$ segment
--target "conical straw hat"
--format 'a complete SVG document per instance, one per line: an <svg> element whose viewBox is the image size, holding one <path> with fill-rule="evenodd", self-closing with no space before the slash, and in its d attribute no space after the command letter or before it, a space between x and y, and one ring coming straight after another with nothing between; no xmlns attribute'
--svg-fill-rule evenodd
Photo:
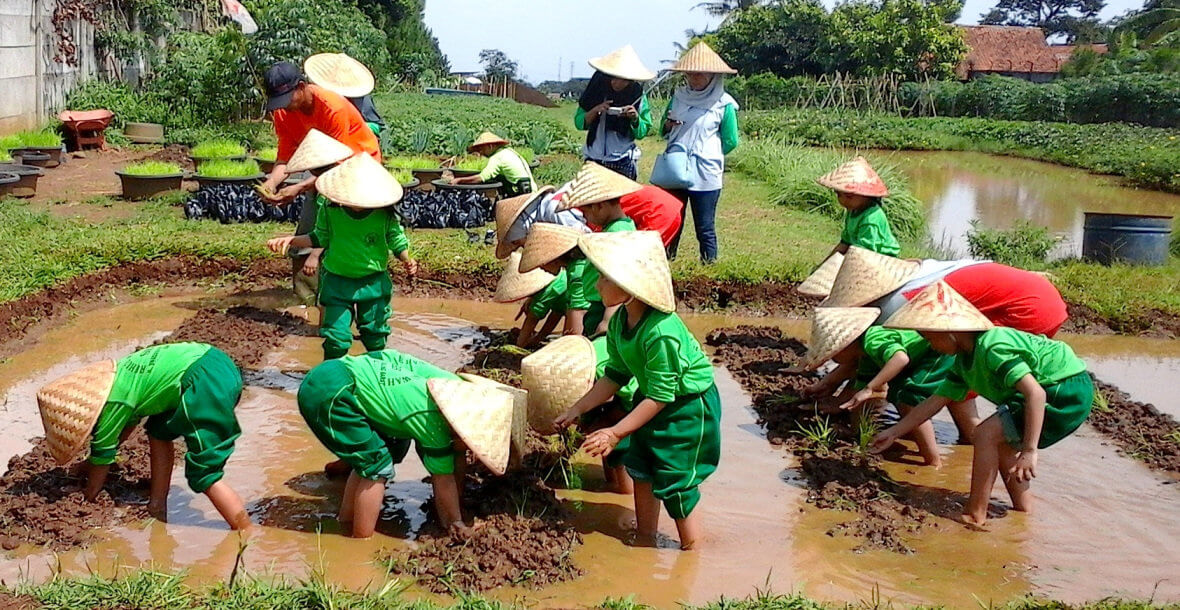
<svg viewBox="0 0 1180 610"><path fill-rule="evenodd" d="M116 376L116 366L113 360L102 360L55 380L44 386L37 392L37 400L49 450L59 464L66 464L82 451L91 437L91 433L105 405Z"/></svg>
<svg viewBox="0 0 1180 610"><path fill-rule="evenodd" d="M610 76L631 81L646 81L655 78L656 74L644 66L633 47L628 44L606 55L590 59L588 62L591 67Z"/></svg>
<svg viewBox="0 0 1180 610"><path fill-rule="evenodd" d="M374 76L364 64L344 53L322 53L308 57L304 63L304 71L312 83L334 92L342 96L352 98L362 97L372 92L375 85Z"/></svg>
<svg viewBox="0 0 1180 610"><path fill-rule="evenodd" d="M358 154L320 176L316 182L316 190L328 199L340 205L354 208L367 209L383 208L394 205L401 200L403 193L402 187L393 175L371 156L367 154Z"/></svg>
<svg viewBox="0 0 1180 610"><path fill-rule="evenodd" d="M519 268L521 257L521 252L513 252L509 257L502 275L498 283L493 300L498 303L510 303L534 295L547 287L557 277L540 268L533 269L527 273L520 273Z"/></svg>
<svg viewBox="0 0 1180 610"><path fill-rule="evenodd" d="M438 378L427 380L429 392L450 426L476 456L482 462L496 475L502 475L507 467L510 455L511 438L514 398L509 394L485 385L450 379Z"/></svg>
<svg viewBox="0 0 1180 610"><path fill-rule="evenodd" d="M804 359L804 365L809 369L816 368L840 352L864 333L876 320L880 313L879 308L859 307L830 307L815 309L813 313L811 335L808 351Z"/></svg>
<svg viewBox="0 0 1180 610"><path fill-rule="evenodd" d="M884 255L856 246L849 246L827 298L821 303L820 307L859 307L870 303L901 287L918 269L918 263Z"/></svg>
<svg viewBox="0 0 1180 610"><path fill-rule="evenodd" d="M865 158L858 156L850 161L841 165L831 172L819 178L817 182L821 185L837 191L870 197L887 197L889 193L888 189L883 181Z"/></svg>
<svg viewBox="0 0 1180 610"><path fill-rule="evenodd" d="M657 231L629 231L583 235L578 245L598 271L616 284L627 293L656 309L666 313L675 312L676 302L669 267L663 243Z"/></svg>
<svg viewBox="0 0 1180 610"><path fill-rule="evenodd" d="M498 144L506 145L510 142L488 131L485 131L479 135L476 139L467 149L468 152L473 152L479 147L487 145Z"/></svg>
<svg viewBox="0 0 1180 610"><path fill-rule="evenodd" d="M569 193L557 207L561 211L610 200L641 190L642 185L596 163L589 161L584 164L571 184Z"/></svg>
<svg viewBox="0 0 1180 610"><path fill-rule="evenodd" d="M513 247L510 243L506 241L506 236L522 213L538 200L554 191L554 186L545 186L535 192L498 201L495 206L496 232L497 245L496 250L496 257L500 259L507 258Z"/></svg>
<svg viewBox="0 0 1180 610"><path fill-rule="evenodd" d="M673 71L724 74L735 74L738 72L729 66L711 47L704 42L699 42L682 56L669 70Z"/></svg>
<svg viewBox="0 0 1180 610"><path fill-rule="evenodd" d="M512 397L513 403L512 425L510 438L511 448L517 463L525 454L527 450L528 412L529 397L526 390L509 386L481 376L467 373L459 373L460 377L469 382L477 384L483 384L489 387L505 393Z"/></svg>
<svg viewBox="0 0 1180 610"><path fill-rule="evenodd" d="M834 282L844 259L844 255L836 251L818 267L811 275L798 285L797 290L800 294L816 297L827 297L830 293Z"/></svg>
<svg viewBox="0 0 1180 610"><path fill-rule="evenodd" d="M521 363L522 384L528 391L528 422L537 432L548 433L551 429L553 420L562 414L586 394L594 384L596 378L597 356L591 341L583 336L572 335L561 337L534 353L524 358Z"/></svg>
<svg viewBox="0 0 1180 610"><path fill-rule="evenodd" d="M925 288L887 320L884 325L888 327L914 330L957 332L984 331L994 327L993 323L964 297L944 281L940 281Z"/></svg>
<svg viewBox="0 0 1180 610"><path fill-rule="evenodd" d="M579 238L584 234L573 228L555 224L538 222L530 228L522 253L519 269L522 273L527 273L557 259L577 246Z"/></svg>
<svg viewBox="0 0 1180 610"><path fill-rule="evenodd" d="M293 173L311 170L333 165L345 160L354 155L354 151L346 145L318 130L313 128L308 133L287 163L286 168L289 173Z"/></svg>

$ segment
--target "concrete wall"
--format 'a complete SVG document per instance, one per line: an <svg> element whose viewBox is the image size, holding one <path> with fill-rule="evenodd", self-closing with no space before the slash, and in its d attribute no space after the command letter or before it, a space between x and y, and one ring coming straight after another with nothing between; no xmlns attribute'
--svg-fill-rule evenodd
<svg viewBox="0 0 1180 610"><path fill-rule="evenodd" d="M84 22L72 24L74 39L79 55L78 67L54 61L57 47L56 35L51 22L55 0L0 0L0 134L38 127L52 118L64 105L66 94L82 79L93 77L97 71L93 26Z"/></svg>

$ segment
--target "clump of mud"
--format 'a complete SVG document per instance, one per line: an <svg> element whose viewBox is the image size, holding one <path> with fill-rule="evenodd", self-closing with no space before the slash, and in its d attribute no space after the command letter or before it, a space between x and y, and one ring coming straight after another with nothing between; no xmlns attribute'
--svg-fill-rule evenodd
<svg viewBox="0 0 1180 610"><path fill-rule="evenodd" d="M94 530L140 521L148 517L146 506L150 482L149 449L146 435L140 428L119 446L119 461L112 467L104 489L94 502L87 502L82 495L86 477L81 462L59 467L50 454L44 440L39 440L31 451L10 460L7 471L0 479L0 545L8 551L24 543L44 545L58 551L87 544Z"/></svg>
<svg viewBox="0 0 1180 610"><path fill-rule="evenodd" d="M907 486L892 479L879 466L880 458L869 454L861 444L865 440L843 415L827 416L818 414L816 402L799 398L799 391L815 379L815 375L793 373L788 370L802 361L807 346L774 327L740 326L712 331L707 337L706 343L715 348L714 360L727 368L753 398L753 406L770 442L793 452L800 460L801 470L809 485L808 501L820 508L856 512L857 519L836 526L827 533L853 536L863 541L855 550L882 549L900 553L913 553L903 538L921 529L933 514L954 515L954 499L916 498Z"/></svg>
<svg viewBox="0 0 1180 610"><path fill-rule="evenodd" d="M521 388L521 360L531 354L531 351L515 346L517 331L494 331L482 326L480 330L488 337L486 343L481 343L473 354L470 362L461 368L459 372L476 374L513 387Z"/></svg>
<svg viewBox="0 0 1180 610"><path fill-rule="evenodd" d="M158 343L197 342L211 344L225 352L242 368L253 368L261 364L266 354L277 348L288 334L307 336L315 331L303 320L286 312L267 311L247 306L237 306L224 311L213 309L203 309Z"/></svg>
<svg viewBox="0 0 1180 610"><path fill-rule="evenodd" d="M1170 416L1159 412L1153 405L1137 402L1130 399L1129 395L1112 385L1098 381L1098 387L1107 404L1105 408L1095 407L1087 420L1092 426L1114 441L1123 453L1146 464L1152 468L1175 474L1180 474L1180 423Z"/></svg>

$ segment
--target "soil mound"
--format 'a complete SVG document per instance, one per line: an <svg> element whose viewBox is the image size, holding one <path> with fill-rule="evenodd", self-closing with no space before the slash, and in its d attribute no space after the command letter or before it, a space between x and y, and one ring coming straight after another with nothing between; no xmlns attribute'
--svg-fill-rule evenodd
<svg viewBox="0 0 1180 610"><path fill-rule="evenodd" d="M1095 428L1111 439L1123 453L1146 464L1152 468L1180 476L1180 423L1170 416L1159 412L1154 405L1137 402L1130 399L1129 395L1112 385L1098 381L1098 387L1107 403L1106 408L1095 407L1087 421Z"/></svg>
<svg viewBox="0 0 1180 610"><path fill-rule="evenodd" d="M158 343L197 342L211 344L227 353L240 368L254 368L261 364L266 354L277 348L288 334L306 336L315 331L304 320L284 312L267 311L247 306L237 306L224 311L205 308L184 322L171 334Z"/></svg>

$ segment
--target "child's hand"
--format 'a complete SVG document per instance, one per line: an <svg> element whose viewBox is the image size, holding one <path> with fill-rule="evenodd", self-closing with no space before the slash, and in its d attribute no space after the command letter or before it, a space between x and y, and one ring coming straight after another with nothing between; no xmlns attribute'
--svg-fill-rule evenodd
<svg viewBox="0 0 1180 610"><path fill-rule="evenodd" d="M822 380L818 380L804 387L799 390L800 397L807 398L811 398L820 394L824 389L824 384ZM789 368L786 372L791 373L793 372Z"/></svg>
<svg viewBox="0 0 1180 610"><path fill-rule="evenodd" d="M1015 463L1008 474L1015 477L1017 481L1024 483L1029 481L1037 475L1035 473L1037 461L1037 449L1022 450L1019 454Z"/></svg>
<svg viewBox="0 0 1180 610"><path fill-rule="evenodd" d="M568 410L553 420L553 428L555 432L559 432L573 425L578 416L571 411Z"/></svg>
<svg viewBox="0 0 1180 610"><path fill-rule="evenodd" d="M314 277L317 275L320 264L320 256L318 252L314 252L309 254L304 263L301 270L304 274L310 277Z"/></svg>
<svg viewBox="0 0 1180 610"><path fill-rule="evenodd" d="M872 453L877 454L882 453L894 444L899 439L901 435L897 433L896 426L892 426L876 434L871 441L871 449Z"/></svg>
<svg viewBox="0 0 1180 610"><path fill-rule="evenodd" d="M520 320L524 316L527 314L529 307L529 300L525 299L522 303L520 308L517 314L514 319L514 321Z"/></svg>
<svg viewBox="0 0 1180 610"><path fill-rule="evenodd" d="M416 277L418 270L418 264L416 260L411 258L403 261L403 267L406 273L410 277Z"/></svg>
<svg viewBox="0 0 1180 610"><path fill-rule="evenodd" d="M287 253L294 236L286 236L271 239L267 241L267 248L273 253L285 256Z"/></svg>
<svg viewBox="0 0 1180 610"><path fill-rule="evenodd" d="M839 408L845 410L850 410L856 408L874 398L875 394L870 388L867 387L860 390L853 395L852 398L840 405Z"/></svg>
<svg viewBox="0 0 1180 610"><path fill-rule="evenodd" d="M590 456L595 457L607 456L617 445L621 439L612 429L608 427L596 431L587 436L582 446Z"/></svg>

